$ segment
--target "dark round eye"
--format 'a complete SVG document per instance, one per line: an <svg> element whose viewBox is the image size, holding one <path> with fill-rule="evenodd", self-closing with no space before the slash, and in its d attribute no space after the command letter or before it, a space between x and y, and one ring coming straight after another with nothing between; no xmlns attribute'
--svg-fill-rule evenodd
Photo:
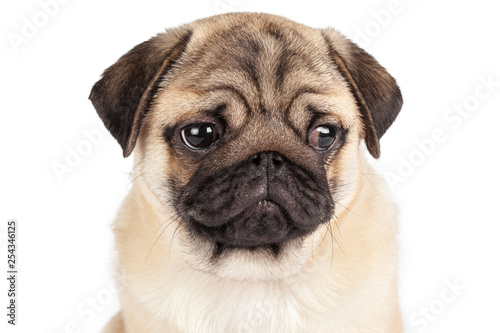
<svg viewBox="0 0 500 333"><path fill-rule="evenodd" d="M199 150L209 148L213 144L219 139L219 135L216 129L214 124L208 123L203 123L199 124L193 124L189 125L183 129L181 133L183 141L188 147L192 149Z"/></svg>
<svg viewBox="0 0 500 333"><path fill-rule="evenodd" d="M309 145L318 150L327 150L332 146L335 141L337 135L337 131L333 126L322 125L315 128L310 132L308 140L309 141Z"/></svg>

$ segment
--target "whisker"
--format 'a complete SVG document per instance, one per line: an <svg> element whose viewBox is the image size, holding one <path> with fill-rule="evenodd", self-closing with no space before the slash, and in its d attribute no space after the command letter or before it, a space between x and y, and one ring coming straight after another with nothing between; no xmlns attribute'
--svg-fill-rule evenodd
<svg viewBox="0 0 500 333"><path fill-rule="evenodd" d="M347 207L343 205L338 201L334 201L335 204L338 204L351 213L357 217L359 217L359 216Z"/></svg>
<svg viewBox="0 0 500 333"><path fill-rule="evenodd" d="M330 226L330 233L333 239L338 246L345 258L345 253L342 247L334 235L332 230L331 227L331 223ZM332 261L333 259L333 241L332 243Z"/></svg>
<svg viewBox="0 0 500 333"><path fill-rule="evenodd" d="M366 176L369 175L373 175L377 176L382 177L381 175L374 173L365 173L361 172L361 173L364 177L370 184L373 188L374 189L377 191L377 188L370 179L370 178Z"/></svg>
<svg viewBox="0 0 500 333"><path fill-rule="evenodd" d="M130 170L130 174L131 176L133 172L137 166L144 162L144 160L140 160L142 161L135 163L135 164L132 168L131 172Z"/></svg>
<svg viewBox="0 0 500 333"><path fill-rule="evenodd" d="M326 231L322 239L317 248L318 249L320 248L326 238L327 234L327 233ZM326 226L327 228L328 230L328 225ZM329 224L328 222L327 224Z"/></svg>
<svg viewBox="0 0 500 333"><path fill-rule="evenodd" d="M166 230L170 224L168 224L162 231L155 240L150 249L146 257L145 261L146 263L149 256L152 251L153 248L163 234Z"/></svg>
<svg viewBox="0 0 500 333"><path fill-rule="evenodd" d="M172 235L169 248L169 258L170 256L174 238L177 231L181 226L181 223L179 223L175 229Z"/></svg>
<svg viewBox="0 0 500 333"><path fill-rule="evenodd" d="M168 226L174 222L178 218L177 214L173 214L171 218L168 219L159 226L155 231L156 234L160 228L167 223L170 222L167 226L168 229Z"/></svg>
<svg viewBox="0 0 500 333"><path fill-rule="evenodd" d="M132 179L126 186L127 187L124 187L123 191L124 191L137 179L145 173L140 173L140 174Z"/></svg>
<svg viewBox="0 0 500 333"><path fill-rule="evenodd" d="M357 182L359 180L355 180L347 183L337 184L335 184L336 189L337 188L341 188L352 184Z"/></svg>
<svg viewBox="0 0 500 333"><path fill-rule="evenodd" d="M327 229L332 239L331 244L331 255L330 270L333 266L333 261L334 253L333 240L334 240L338 243L333 235L331 228L331 224L329 223L328 222Z"/></svg>
<svg viewBox="0 0 500 333"><path fill-rule="evenodd" d="M333 212L333 216L335 217L334 221L338 232L340 237L342 237L341 231L337 222L338 218Z"/></svg>

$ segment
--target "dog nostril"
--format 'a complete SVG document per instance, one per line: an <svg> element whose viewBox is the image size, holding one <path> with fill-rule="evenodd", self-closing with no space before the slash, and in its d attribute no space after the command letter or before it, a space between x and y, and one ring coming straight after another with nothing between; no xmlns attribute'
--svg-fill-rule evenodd
<svg viewBox="0 0 500 333"><path fill-rule="evenodd" d="M283 156L279 154L276 152L260 152L249 157L248 161L254 164L254 165L259 167L265 165L268 167L273 167L271 166L277 167L281 166L283 164L284 160Z"/></svg>
<svg viewBox="0 0 500 333"><path fill-rule="evenodd" d="M261 155L262 154L258 153L253 155L248 159L256 165L260 165L261 161Z"/></svg>
<svg viewBox="0 0 500 333"><path fill-rule="evenodd" d="M283 157L280 155L276 153L273 153L273 163L276 165L280 165L283 161Z"/></svg>

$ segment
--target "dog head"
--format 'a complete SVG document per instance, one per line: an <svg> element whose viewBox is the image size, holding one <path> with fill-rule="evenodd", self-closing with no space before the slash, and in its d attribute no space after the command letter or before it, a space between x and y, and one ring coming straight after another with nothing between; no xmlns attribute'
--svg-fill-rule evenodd
<svg viewBox="0 0 500 333"><path fill-rule="evenodd" d="M135 47L107 69L92 90L90 98L103 122L122 147L126 157L135 149L135 163L142 187L154 195L166 216L171 216L180 238L184 255L194 267L234 278L231 267L246 267L258 276L290 275L298 270L310 254L311 243L315 243L341 207L347 205L356 192L360 159L359 146L363 139L372 156L379 158L379 140L400 112L402 97L394 79L366 52L332 29L316 30L273 15L241 13L216 16L169 30Z"/></svg>

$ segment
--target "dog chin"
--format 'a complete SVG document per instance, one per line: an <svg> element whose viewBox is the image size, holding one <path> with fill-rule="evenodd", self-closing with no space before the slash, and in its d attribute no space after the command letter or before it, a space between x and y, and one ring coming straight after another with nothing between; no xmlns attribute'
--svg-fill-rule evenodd
<svg viewBox="0 0 500 333"><path fill-rule="evenodd" d="M186 259L193 268L223 278L237 280L273 281L286 279L298 274L309 258L313 255L314 251L320 244L326 229L320 226L317 230L306 236L290 240L279 244L265 245L250 248L242 247L235 247L213 242L195 235L191 235L180 242L181 247Z"/></svg>

